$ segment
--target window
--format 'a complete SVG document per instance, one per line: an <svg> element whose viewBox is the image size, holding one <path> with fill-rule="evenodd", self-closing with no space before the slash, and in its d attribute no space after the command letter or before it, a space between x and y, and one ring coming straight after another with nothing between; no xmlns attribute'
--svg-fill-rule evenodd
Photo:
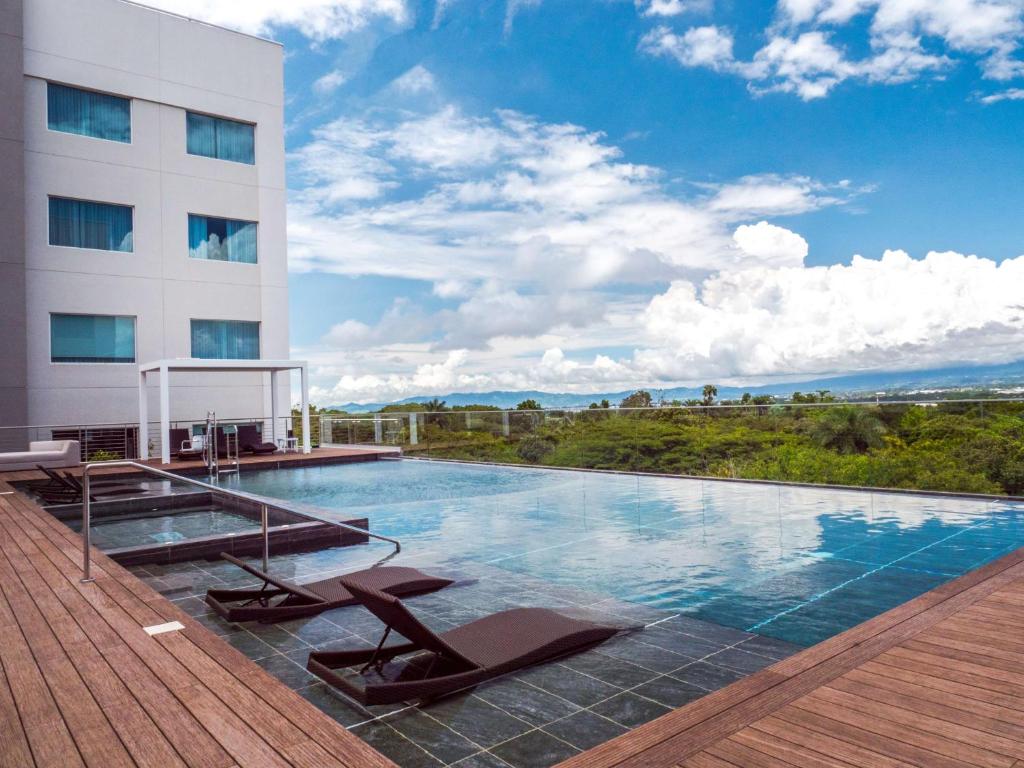
<svg viewBox="0 0 1024 768"><path fill-rule="evenodd" d="M200 320L192 319L191 324L191 343L192 357L202 359L260 359L259 322L244 321Z"/></svg>
<svg viewBox="0 0 1024 768"><path fill-rule="evenodd" d="M189 234L189 254L190 258L257 264L257 224L252 222L211 217L189 214L188 220Z"/></svg>
<svg viewBox="0 0 1024 768"><path fill-rule="evenodd" d="M75 88L54 83L47 83L48 112L47 117L49 130L81 135L94 138L127 143L131 143L131 99Z"/></svg>
<svg viewBox="0 0 1024 768"><path fill-rule="evenodd" d="M133 209L129 206L93 202L57 197L49 197L49 245L127 252L133 252Z"/></svg>
<svg viewBox="0 0 1024 768"><path fill-rule="evenodd" d="M187 112L187 150L189 154L242 163L251 164L255 163L254 134L255 126L251 124L189 112Z"/></svg>
<svg viewBox="0 0 1024 768"><path fill-rule="evenodd" d="M51 314L51 363L135 363L135 318L128 316L109 316L74 314Z"/></svg>

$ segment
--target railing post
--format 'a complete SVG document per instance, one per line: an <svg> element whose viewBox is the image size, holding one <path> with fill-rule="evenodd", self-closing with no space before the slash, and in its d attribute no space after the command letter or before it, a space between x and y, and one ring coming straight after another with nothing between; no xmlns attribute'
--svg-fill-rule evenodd
<svg viewBox="0 0 1024 768"><path fill-rule="evenodd" d="M269 569L269 529L268 508L265 503L261 507L261 523L263 542L263 553L262 558L263 572L266 573Z"/></svg>
<svg viewBox="0 0 1024 768"><path fill-rule="evenodd" d="M410 445L418 445L418 415L414 412L409 414L409 439Z"/></svg>
<svg viewBox="0 0 1024 768"><path fill-rule="evenodd" d="M91 560L90 555L91 537L90 533L91 521L91 509L90 488L89 467L87 464L83 471L82 487L83 501L82 526L83 548L83 574L82 583L89 583L94 581L91 576Z"/></svg>

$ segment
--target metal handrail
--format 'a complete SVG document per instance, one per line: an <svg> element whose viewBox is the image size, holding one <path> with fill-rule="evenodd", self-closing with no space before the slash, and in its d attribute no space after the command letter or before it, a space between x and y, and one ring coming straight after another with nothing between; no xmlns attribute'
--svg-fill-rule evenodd
<svg viewBox="0 0 1024 768"><path fill-rule="evenodd" d="M261 503L261 529L263 540L263 570L267 572L269 564L269 524L268 505L257 497L155 468L135 461L112 461L88 463L83 467L82 482L83 507L82 516L83 558L83 583L92 582L90 552L91 540L90 529L91 525L90 470L97 467L131 467L165 479L187 483L217 493L251 502L256 501ZM366 529L337 521L314 518L319 521L394 545L396 554L401 551L401 543L396 539L373 533Z"/></svg>

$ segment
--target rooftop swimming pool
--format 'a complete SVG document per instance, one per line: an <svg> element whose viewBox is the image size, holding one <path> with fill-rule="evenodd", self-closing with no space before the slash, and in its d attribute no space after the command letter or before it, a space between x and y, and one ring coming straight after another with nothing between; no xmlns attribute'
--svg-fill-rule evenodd
<svg viewBox="0 0 1024 768"><path fill-rule="evenodd" d="M376 462L246 472L223 480L227 486L312 507L339 520L367 517L372 531L402 540L400 563L452 566L475 564L592 592L808 647L1024 545L1024 504L964 498L515 467L504 467L417 460L384 460ZM355 568L373 559L367 547L343 555Z"/></svg>

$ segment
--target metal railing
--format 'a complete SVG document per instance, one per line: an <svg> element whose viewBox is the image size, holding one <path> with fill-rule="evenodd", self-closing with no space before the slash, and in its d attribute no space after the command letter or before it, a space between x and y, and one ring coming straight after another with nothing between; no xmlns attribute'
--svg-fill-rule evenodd
<svg viewBox="0 0 1024 768"><path fill-rule="evenodd" d="M268 505L259 497L228 489L188 477L172 473L133 461L91 462L84 466L82 478L82 495L83 499L82 518L83 558L83 583L92 582L90 553L91 539L90 531L91 521L90 471L98 467L129 467L168 480L187 483L214 493L239 499L249 502L256 502L261 504L261 532L263 541L262 562L264 572L269 568L269 518ZM366 529L337 521L315 518L318 521L392 544L395 548L393 555L401 551L401 543L396 539L373 533Z"/></svg>

